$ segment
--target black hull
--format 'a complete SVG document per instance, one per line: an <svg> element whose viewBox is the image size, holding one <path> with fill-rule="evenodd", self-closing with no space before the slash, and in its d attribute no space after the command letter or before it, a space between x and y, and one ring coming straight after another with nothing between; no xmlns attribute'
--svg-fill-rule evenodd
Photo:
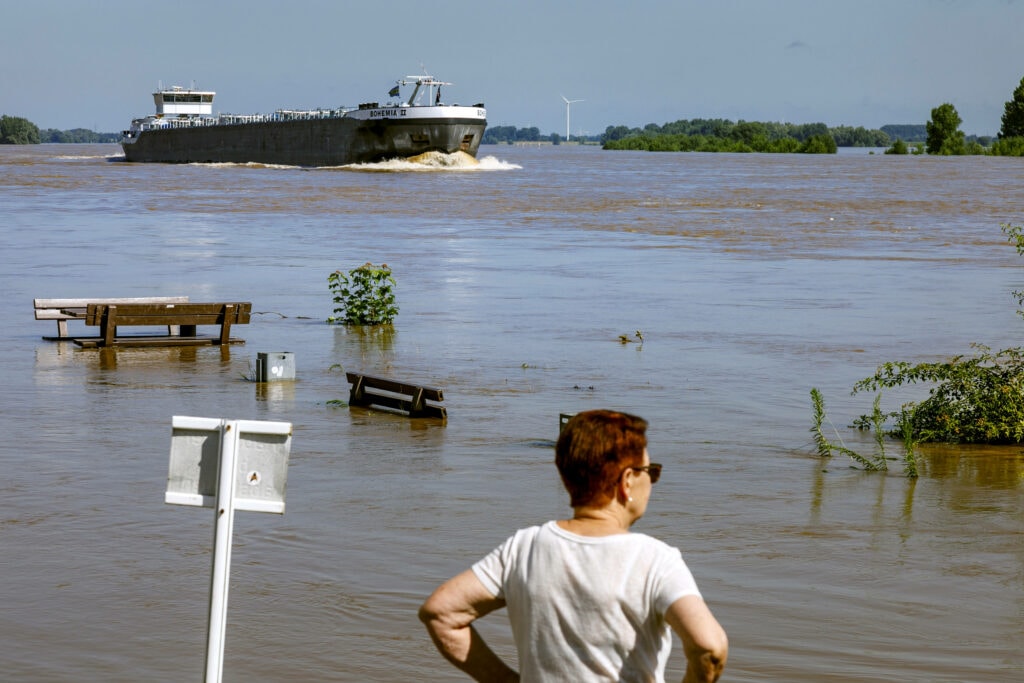
<svg viewBox="0 0 1024 683"><path fill-rule="evenodd" d="M336 166L410 157L433 151L449 153L460 151L475 156L487 123L478 119L423 119L412 121L377 120L366 121L349 118L327 118L303 120L175 128L142 131L134 142L122 143L126 161L136 162L191 163L254 163L305 166Z"/></svg>

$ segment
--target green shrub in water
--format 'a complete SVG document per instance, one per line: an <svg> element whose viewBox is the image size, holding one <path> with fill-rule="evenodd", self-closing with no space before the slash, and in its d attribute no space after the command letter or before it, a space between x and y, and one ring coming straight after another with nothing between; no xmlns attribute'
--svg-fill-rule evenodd
<svg viewBox="0 0 1024 683"><path fill-rule="evenodd" d="M1017 347L994 352L981 344L973 344L978 354L972 357L958 356L944 362L911 364L904 362L891 362L880 365L875 374L855 384L853 393L922 382L936 383L929 391L929 397L919 403L907 403L897 412L891 414L895 421L893 436L901 436L908 431L917 442L971 443L986 444L1016 444L1024 442L1024 349ZM863 425L863 416L857 426Z"/></svg>
<svg viewBox="0 0 1024 683"><path fill-rule="evenodd" d="M974 343L974 356L956 356L944 362L911 363L903 361L887 362L877 367L875 374L856 383L852 394L919 383L930 383L929 397L920 402L909 402L887 416L878 409L880 395L876 396L873 413L856 418L853 427L874 430L880 454L872 458L865 458L829 441L822 431L825 415L823 401L817 389L811 391L814 414L813 432L818 453L825 458L837 451L846 454L868 469L885 469L884 436L902 439L905 452L905 470L908 476L917 476L916 443L937 442L964 444L1024 444L1024 347L1013 347L993 352L988 346ZM1001 229L1020 255L1024 255L1024 226L1002 225ZM1024 316L1024 291L1013 291L1018 304L1017 314ZM884 422L891 418L893 426L887 429Z"/></svg>
<svg viewBox="0 0 1024 683"><path fill-rule="evenodd" d="M328 276L329 287L335 304L334 315L328 318L327 322L333 324L358 325L385 325L392 324L399 310L394 293L396 285L395 281L387 264L376 266L369 262L351 270L346 274L339 270Z"/></svg>

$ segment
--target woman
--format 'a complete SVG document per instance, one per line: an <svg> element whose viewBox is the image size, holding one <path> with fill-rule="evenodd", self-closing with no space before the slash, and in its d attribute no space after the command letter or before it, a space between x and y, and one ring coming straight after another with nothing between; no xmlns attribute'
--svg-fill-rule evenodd
<svg viewBox="0 0 1024 683"><path fill-rule="evenodd" d="M644 514L653 484L658 480L663 466L650 462L646 447L646 420L624 413L596 410L577 414L565 426L556 444L556 464L573 508L573 517L518 531L486 557L437 588L418 613L439 650L454 665L478 681L572 682L609 681L662 681L672 642L670 627L681 638L688 664L683 683L717 681L725 664L728 648L726 634L705 604L678 550L644 534L630 533L629 528ZM519 673L508 666L483 642L471 623L500 607L507 607L518 654Z"/></svg>

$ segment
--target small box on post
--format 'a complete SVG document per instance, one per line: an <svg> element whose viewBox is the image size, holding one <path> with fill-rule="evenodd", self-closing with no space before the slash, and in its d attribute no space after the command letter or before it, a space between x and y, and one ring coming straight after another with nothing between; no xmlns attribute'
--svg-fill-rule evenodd
<svg viewBox="0 0 1024 683"><path fill-rule="evenodd" d="M288 352L257 353L256 370L256 382L266 382L280 380L292 380L296 378L294 353Z"/></svg>

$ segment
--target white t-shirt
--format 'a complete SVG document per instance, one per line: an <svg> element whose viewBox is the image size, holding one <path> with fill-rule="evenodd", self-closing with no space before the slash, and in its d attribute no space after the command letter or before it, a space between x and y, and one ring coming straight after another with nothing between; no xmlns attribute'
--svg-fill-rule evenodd
<svg viewBox="0 0 1024 683"><path fill-rule="evenodd" d="M568 532L552 521L542 525L520 530L471 568L489 592L505 600L518 653L520 675L523 683L622 681L662 682L673 639L664 616L670 605L685 595L701 595L678 549L639 532L597 537L581 536Z"/></svg>

